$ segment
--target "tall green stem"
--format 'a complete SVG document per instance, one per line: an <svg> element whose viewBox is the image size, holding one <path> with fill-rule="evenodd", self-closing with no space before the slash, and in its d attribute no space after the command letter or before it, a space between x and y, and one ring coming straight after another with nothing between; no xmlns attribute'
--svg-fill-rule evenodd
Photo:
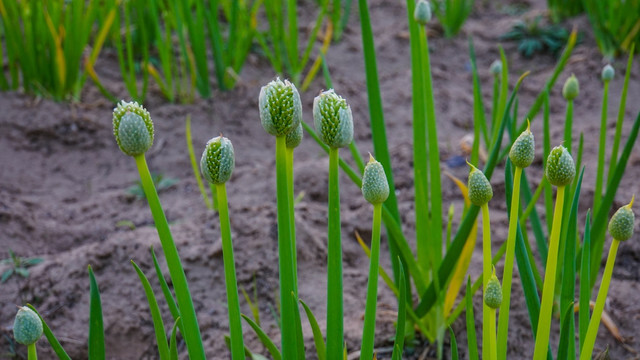
<svg viewBox="0 0 640 360"><path fill-rule="evenodd" d="M292 249L292 255L294 274L293 272L294 282L294 291L297 297L297 256L296 233L294 205L294 175L293 171L294 155L294 148L287 148L286 151L287 179L287 184L289 207L289 217L290 233Z"/></svg>
<svg viewBox="0 0 640 360"><path fill-rule="evenodd" d="M379 264L380 244L380 235L382 204L375 204L374 207L371 244L370 263L365 310L365 314L361 349L360 356L360 360L368 360L373 358L373 352L375 331L377 296L377 291Z"/></svg>
<svg viewBox="0 0 640 360"><path fill-rule="evenodd" d="M226 188L225 183L216 185L217 194L219 202L219 206L220 224L222 241L224 269L228 308L232 359L245 359L242 328L241 324L240 309L236 276L235 263L233 252L233 246L231 237Z"/></svg>
<svg viewBox="0 0 640 360"><path fill-rule="evenodd" d="M339 148L331 148L329 153L330 159L329 167L328 230L328 273L327 292L328 296L327 305L327 359L341 359L343 356L343 292L341 234L340 213L339 176L338 168L339 160Z"/></svg>
<svg viewBox="0 0 640 360"><path fill-rule="evenodd" d="M498 327L498 345L499 353L497 358L506 359L510 304L510 300L515 250L515 240L518 221L520 190L520 185L522 172L522 168L516 166L515 170L510 213L505 262L503 273L503 282L502 286L503 296L503 300L500 307L500 315Z"/></svg>
<svg viewBox="0 0 640 360"><path fill-rule="evenodd" d="M614 140L610 157L607 179L607 184L612 180L618 160L618 152L622 131L622 127L624 119L628 89L629 82L633 61L635 44L634 42L629 53L622 93L621 93L617 120L616 125Z"/></svg>
<svg viewBox="0 0 640 360"><path fill-rule="evenodd" d="M496 329L496 309L489 308L489 333L490 331L489 337L490 341L490 360L497 360L497 352Z"/></svg>
<svg viewBox="0 0 640 360"><path fill-rule="evenodd" d="M552 230L549 242L549 251L546 265L542 296L542 301L540 311L533 359L544 359L547 357L553 302L555 287L559 240L562 224L562 220L565 186L559 186L557 190Z"/></svg>
<svg viewBox="0 0 640 360"><path fill-rule="evenodd" d="M595 189L594 195L593 206L594 211L597 211L601 200L604 174L605 151L606 143L607 117L608 99L609 81L605 80L604 82L602 103L601 120L599 143L598 163L597 165Z"/></svg>
<svg viewBox="0 0 640 360"><path fill-rule="evenodd" d="M35 343L28 345L28 360L37 360L37 356L36 345Z"/></svg>
<svg viewBox="0 0 640 360"><path fill-rule="evenodd" d="M150 209L156 226L166 260L172 282L174 286L181 317L184 327L184 337L189 355L190 359L195 360L205 360L205 355L195 310L193 304L186 277L163 210L161 205L151 176L146 161L144 154L134 156L140 176L143 189L149 204Z"/></svg>
<svg viewBox="0 0 640 360"><path fill-rule="evenodd" d="M565 123L564 134L564 145L571 154L572 152L572 134L573 112L573 100L568 100L567 103Z"/></svg>
<svg viewBox="0 0 640 360"><path fill-rule="evenodd" d="M293 262L290 220L289 210L290 211L287 181L286 136L278 136L276 139L276 161L277 183L277 204L278 238L280 291L280 296L282 319L282 354L284 359L293 359L297 358L297 339L295 321L295 306L293 294L295 295Z"/></svg>
<svg viewBox="0 0 640 360"><path fill-rule="evenodd" d="M580 353L580 360L589 360L593 351L600 321L604 307L608 291L617 252L620 241L613 239L610 249L600 287L590 322L585 340L583 344L583 348Z"/></svg>
<svg viewBox="0 0 640 360"><path fill-rule="evenodd" d="M491 242L491 238L490 221L488 203L481 206L482 214L483 240L483 296L492 273ZM490 359L490 325L491 321L490 316L490 312L495 311L488 307L483 300L483 336L482 359ZM494 333L495 331L495 324L494 326ZM494 325L495 323L495 317L494 319Z"/></svg>

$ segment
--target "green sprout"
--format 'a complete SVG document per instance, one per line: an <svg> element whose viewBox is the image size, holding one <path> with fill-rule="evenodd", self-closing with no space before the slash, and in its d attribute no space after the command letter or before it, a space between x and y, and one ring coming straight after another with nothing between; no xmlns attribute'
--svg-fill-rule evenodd
<svg viewBox="0 0 640 360"><path fill-rule="evenodd" d="M4 271L0 277L0 284L5 282L10 279L12 275L16 274L21 276L24 278L28 278L30 274L28 268L35 265L40 263L44 260L38 257L26 258L21 257L17 255L9 248L9 257L0 261L0 265L9 265L9 268Z"/></svg>

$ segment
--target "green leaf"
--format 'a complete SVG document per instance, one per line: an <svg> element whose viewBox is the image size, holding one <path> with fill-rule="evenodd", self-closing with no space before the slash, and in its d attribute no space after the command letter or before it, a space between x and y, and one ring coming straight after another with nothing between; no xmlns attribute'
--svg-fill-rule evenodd
<svg viewBox="0 0 640 360"><path fill-rule="evenodd" d="M60 360L71 360L71 359L63 348L60 343L51 330L45 321L36 309L31 304L27 304L27 308L28 307L36 313L40 318L43 326L43 330L44 334L55 353Z"/></svg>
<svg viewBox="0 0 640 360"><path fill-rule="evenodd" d="M471 289L471 281L469 276L467 282L465 299L466 305L466 319L467 339L469 356L469 360L478 360L479 358L477 344L477 339L475 327L475 323L473 307L473 293Z"/></svg>
<svg viewBox="0 0 640 360"><path fill-rule="evenodd" d="M169 350L166 338L164 325L161 314L155 295L147 278L143 272L135 262L131 259L131 263L135 269L139 277L144 289L151 313L160 359L165 360L169 360Z"/></svg>
<svg viewBox="0 0 640 360"><path fill-rule="evenodd" d="M14 271L13 267L3 272L2 276L0 278L0 283L4 283L5 282L10 278Z"/></svg>
<svg viewBox="0 0 640 360"><path fill-rule="evenodd" d="M305 311L311 327L312 329L318 360L326 360L326 349L325 344L321 330L314 315L306 303L301 300L299 300L303 307Z"/></svg>
<svg viewBox="0 0 640 360"><path fill-rule="evenodd" d="M396 326L396 333L394 343L394 349L392 355L392 359L396 359L401 360L404 344L404 337L406 314L406 307L407 303L406 292L407 294L406 288L405 273L404 268L401 262L399 262L399 268L400 274L399 278L400 288L399 286L400 295L398 305L398 316Z"/></svg>
<svg viewBox="0 0 640 360"><path fill-rule="evenodd" d="M590 318L590 307L591 285L589 280L590 274L590 262L591 224L591 215L589 210L586 216L580 267L580 283L579 306L579 349L581 349L587 334L588 326Z"/></svg>
<svg viewBox="0 0 640 360"><path fill-rule="evenodd" d="M179 316L175 321L172 330L172 335L171 333L169 352L170 350L170 359L173 360L178 360L177 342L176 335L177 329L181 321L181 320Z"/></svg>
<svg viewBox="0 0 640 360"><path fill-rule="evenodd" d="M241 314L242 318L249 324L256 334L262 343L267 349L271 355L274 360L281 360L282 358L281 353L273 342L268 336L262 329L262 328L247 316L245 314Z"/></svg>
<svg viewBox="0 0 640 360"><path fill-rule="evenodd" d="M451 341L451 360L458 360L458 351L456 338L452 328L450 327L449 326L449 330Z"/></svg>
<svg viewBox="0 0 640 360"><path fill-rule="evenodd" d="M93 272L91 266L88 267L90 282L90 304L89 323L88 350L89 358L93 360L105 360L105 354L104 331L102 309L99 288Z"/></svg>
<svg viewBox="0 0 640 360"><path fill-rule="evenodd" d="M16 274L21 276L25 278L28 278L29 274L29 270L23 267L17 267L19 268L15 268L14 271Z"/></svg>

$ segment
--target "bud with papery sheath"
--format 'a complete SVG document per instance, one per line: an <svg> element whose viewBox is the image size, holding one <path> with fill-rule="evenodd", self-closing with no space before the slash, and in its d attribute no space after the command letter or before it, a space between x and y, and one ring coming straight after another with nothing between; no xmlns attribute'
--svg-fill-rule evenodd
<svg viewBox="0 0 640 360"><path fill-rule="evenodd" d="M116 140L121 151L130 156L135 156L143 154L153 145L154 135L154 127L149 112L143 107L136 102L129 102L121 101L113 111L113 129Z"/></svg>
<svg viewBox="0 0 640 360"><path fill-rule="evenodd" d="M290 132L295 130L302 120L302 106L299 94L295 85L287 80L281 81L279 78L262 87L259 96L259 109L261 122L264 129L270 134L276 136L285 136Z"/></svg>
<svg viewBox="0 0 640 360"><path fill-rule="evenodd" d="M499 60L495 60L490 66L490 72L495 76L501 74L502 70L502 62Z"/></svg>
<svg viewBox="0 0 640 360"><path fill-rule="evenodd" d="M365 167L362 182L362 194L365 199L372 204L381 204L389 197L389 187L383 166L370 155L370 159Z"/></svg>
<svg viewBox="0 0 640 360"><path fill-rule="evenodd" d="M297 147L301 142L303 138L303 130L302 123L298 123L300 124L293 130L286 135L286 147L292 149Z"/></svg>
<svg viewBox="0 0 640 360"><path fill-rule="evenodd" d="M634 201L633 197L630 203L618 209L611 219L609 223L608 228L609 232L613 238L619 241L625 241L631 238L633 234L634 230L634 225L635 217L632 208L631 210Z"/></svg>
<svg viewBox="0 0 640 360"><path fill-rule="evenodd" d="M613 79L614 78L615 72L614 68L609 64L608 64L606 65L605 65L602 71L601 77L603 81L609 81Z"/></svg>
<svg viewBox="0 0 640 360"><path fill-rule="evenodd" d="M487 306L493 309L499 308L502 302L502 290L500 282L497 277L495 273L495 269L494 267L492 275L486 287L484 297L484 301Z"/></svg>
<svg viewBox="0 0 640 360"><path fill-rule="evenodd" d="M222 136L218 136L208 141L203 152L201 160L201 170L203 175L208 182L215 184L222 184L229 180L233 171L235 166L234 150L230 140Z"/></svg>
<svg viewBox="0 0 640 360"><path fill-rule="evenodd" d="M348 146L353 139L353 122L351 108L343 98L335 93L333 89L323 92L314 99L313 110L314 125L322 140L325 144L332 148L340 148Z"/></svg>
<svg viewBox="0 0 640 360"><path fill-rule="evenodd" d="M535 147L534 136L530 130L529 121L528 123L527 129L516 139L511 148L509 153L509 157L512 163L517 167L521 168L525 168L529 166L532 162L534 158L535 151Z"/></svg>
<svg viewBox="0 0 640 360"><path fill-rule="evenodd" d="M26 345L30 345L36 342L43 334L43 327L41 319L34 311L27 307L25 306L19 308L14 321L13 331L16 342Z"/></svg>
<svg viewBox="0 0 640 360"><path fill-rule="evenodd" d="M468 193L470 201L475 205L479 206L483 206L489 202L493 196L492 186L482 171L481 171L474 166L468 163L471 168L468 179Z"/></svg>
<svg viewBox="0 0 640 360"><path fill-rule="evenodd" d="M573 159L565 147L561 145L552 149L547 159L545 172L549 183L555 186L565 186L571 183L575 176L576 171Z"/></svg>
<svg viewBox="0 0 640 360"><path fill-rule="evenodd" d="M579 83L577 79L574 75L571 75L566 81L563 87L563 92L562 90L563 97L567 100L572 100L576 98L579 94Z"/></svg>
<svg viewBox="0 0 640 360"><path fill-rule="evenodd" d="M416 4L414 12L414 18L418 24L422 25L426 25L431 19L432 15L430 6L429 2L423 0L419 0Z"/></svg>

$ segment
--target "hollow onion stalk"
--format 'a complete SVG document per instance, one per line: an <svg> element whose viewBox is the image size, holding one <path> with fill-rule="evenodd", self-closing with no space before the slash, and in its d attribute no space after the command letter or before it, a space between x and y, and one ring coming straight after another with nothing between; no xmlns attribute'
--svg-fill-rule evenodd
<svg viewBox="0 0 640 360"><path fill-rule="evenodd" d="M543 286L541 307L540 309L533 359L544 359L547 357L553 302L555 288L560 232L562 225L562 221L565 192L565 187L571 183L575 175L575 165L567 149L562 146L557 146L551 152L548 157L545 171L547 178L552 185L557 186L556 202L554 210L554 215L551 234L549 241L549 250L545 270L545 276Z"/></svg>
<svg viewBox="0 0 640 360"><path fill-rule="evenodd" d="M605 304L617 252L620 242L625 241L631 238L633 234L635 217L631 209L634 201L633 197L630 203L620 208L612 217L609 223L608 229L613 238L597 298L596 302L580 355L580 360L587 360L591 359L591 355L594 347L600 321Z"/></svg>

